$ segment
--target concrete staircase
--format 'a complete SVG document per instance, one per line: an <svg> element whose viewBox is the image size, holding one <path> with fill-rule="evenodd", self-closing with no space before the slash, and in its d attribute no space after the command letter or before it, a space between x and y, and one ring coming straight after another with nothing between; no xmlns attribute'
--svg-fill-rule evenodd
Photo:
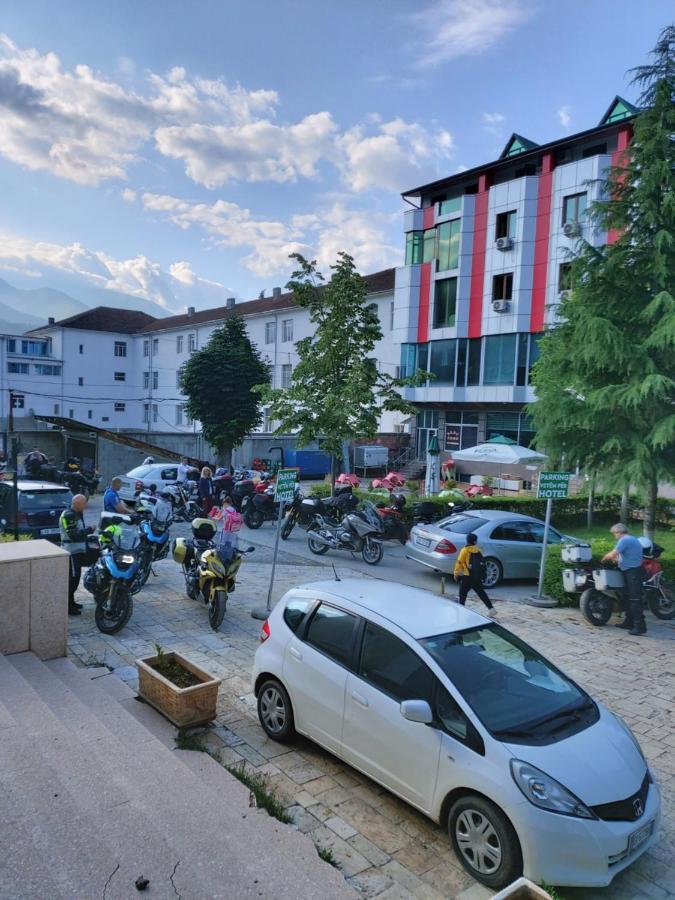
<svg viewBox="0 0 675 900"><path fill-rule="evenodd" d="M150 881L143 897L177 900L319 898L354 898L354 894L338 871L320 860L309 837L252 807L249 791L206 754L173 749L175 729L151 708L135 700L129 688L105 670L81 670L64 658L42 662L30 652L0 657L0 898L7 899L127 900L139 895L134 882L142 876Z"/></svg>

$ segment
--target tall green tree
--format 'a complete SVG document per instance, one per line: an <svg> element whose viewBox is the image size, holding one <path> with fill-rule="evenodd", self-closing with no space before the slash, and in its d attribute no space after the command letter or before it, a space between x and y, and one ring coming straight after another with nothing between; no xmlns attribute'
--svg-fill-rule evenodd
<svg viewBox="0 0 675 900"><path fill-rule="evenodd" d="M650 64L634 69L634 80L642 89L640 104L643 110L634 121L634 137L623 159L609 171L605 186L606 201L592 206L592 223L619 233L615 243L598 248L582 242L572 268L573 289L560 306L563 322L544 337L534 375L537 401L531 408L540 448L617 482L633 483L646 494L645 534L653 535L658 482L675 478L675 181L675 27L670 26L661 33Z"/></svg>
<svg viewBox="0 0 675 900"><path fill-rule="evenodd" d="M291 255L298 267L287 287L293 291L295 303L308 310L314 330L312 335L295 344L300 361L293 372L290 388L266 391L265 401L270 404L270 416L279 422L278 432L297 432L298 445L302 446L322 437L324 449L340 460L344 441L356 438L372 438L377 432L382 410L414 413L414 407L401 397L399 389L415 379L398 379L380 369L373 353L382 333L376 310L366 303L367 284L355 269L354 260L346 253L340 251L329 282L325 282L315 263L297 254Z"/></svg>
<svg viewBox="0 0 675 900"><path fill-rule="evenodd" d="M214 331L208 343L200 350L193 353L181 371L181 388L188 398L186 408L189 416L201 422L205 438L216 450L220 463L230 464L231 452L261 421L261 386L269 380L269 367L248 337L243 320L238 315L226 318L223 326Z"/></svg>

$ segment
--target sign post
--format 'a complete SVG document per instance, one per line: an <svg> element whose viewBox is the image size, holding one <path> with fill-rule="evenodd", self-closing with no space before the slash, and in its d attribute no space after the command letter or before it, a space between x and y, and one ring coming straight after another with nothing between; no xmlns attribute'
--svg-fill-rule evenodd
<svg viewBox="0 0 675 900"><path fill-rule="evenodd" d="M553 472L540 472L538 482L537 497L547 499L546 507L543 538L543 542L539 573L538 588L535 600L542 601L544 575L548 548L548 540L552 510L552 499L565 499L568 495L569 482L572 477L571 473Z"/></svg>
<svg viewBox="0 0 675 900"><path fill-rule="evenodd" d="M254 619L264 620L268 617L271 610L271 600L276 567L280 535L282 524L285 504L293 501L297 484L298 470L294 469L279 469L276 476L274 499L279 504L279 508L271 572L266 605L254 607L251 614Z"/></svg>

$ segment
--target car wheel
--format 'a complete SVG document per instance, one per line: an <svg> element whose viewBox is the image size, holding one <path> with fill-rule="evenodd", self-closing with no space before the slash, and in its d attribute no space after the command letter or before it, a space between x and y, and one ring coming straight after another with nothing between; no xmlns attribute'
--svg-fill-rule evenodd
<svg viewBox="0 0 675 900"><path fill-rule="evenodd" d="M483 587L487 588L491 588L500 584L503 579L503 567L499 560L493 557L486 557L484 561L485 563L485 576L482 582Z"/></svg>
<svg viewBox="0 0 675 900"><path fill-rule="evenodd" d="M283 742L291 739L295 734L293 711L289 696L284 687L277 680L271 679L263 683L258 693L257 708L260 723L267 736L273 740Z"/></svg>
<svg viewBox="0 0 675 900"><path fill-rule="evenodd" d="M517 835L509 820L497 806L485 798L475 795L467 795L457 800L452 806L448 821L448 830L454 851L464 868L477 880L490 888L499 890L517 879L522 873L522 854Z"/></svg>

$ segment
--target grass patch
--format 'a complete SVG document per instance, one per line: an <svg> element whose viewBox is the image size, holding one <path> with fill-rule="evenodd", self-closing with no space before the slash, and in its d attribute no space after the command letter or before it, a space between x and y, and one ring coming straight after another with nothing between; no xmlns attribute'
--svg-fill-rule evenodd
<svg viewBox="0 0 675 900"><path fill-rule="evenodd" d="M176 749L191 751L205 752L209 752L207 747L203 742L201 734L191 734L187 729L179 729L175 739Z"/></svg>
<svg viewBox="0 0 675 900"><path fill-rule="evenodd" d="M339 869L339 865L331 849L324 847L317 847L317 852L319 857L325 862L337 869Z"/></svg>
<svg viewBox="0 0 675 900"><path fill-rule="evenodd" d="M556 888L544 882L543 881L540 885L541 888L548 893L552 900L565 900L562 896L556 889Z"/></svg>
<svg viewBox="0 0 675 900"><path fill-rule="evenodd" d="M264 809L272 816L284 824L292 824L293 818L286 812L282 803L269 786L267 777L253 772L247 771L243 762L234 766L223 764L217 753L212 754L225 769L253 792L258 807Z"/></svg>

